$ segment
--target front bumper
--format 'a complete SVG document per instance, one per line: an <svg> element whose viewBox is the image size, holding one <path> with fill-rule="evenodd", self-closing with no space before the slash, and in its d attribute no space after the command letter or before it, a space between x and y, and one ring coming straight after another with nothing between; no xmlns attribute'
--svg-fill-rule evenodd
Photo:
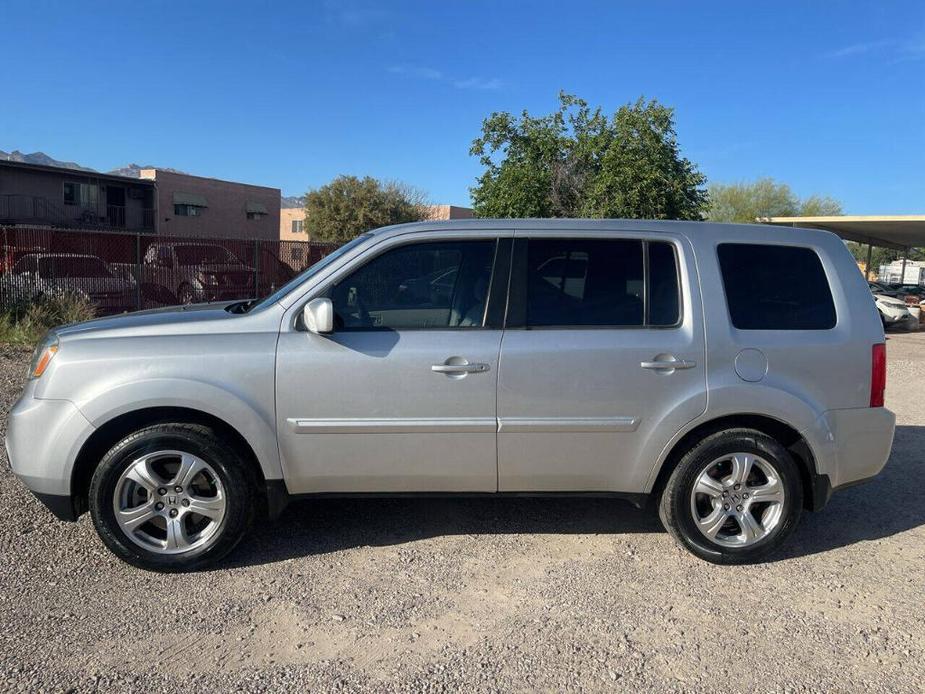
<svg viewBox="0 0 925 694"><path fill-rule="evenodd" d="M26 394L13 406L7 421L6 450L14 474L60 518L73 521L74 511L71 501L71 481L74 462L82 446L95 429L71 401L38 399Z"/></svg>
<svg viewBox="0 0 925 694"><path fill-rule="evenodd" d="M901 311L889 310L881 310L880 312L884 322L888 324L897 324L909 319L912 315L906 310Z"/></svg>

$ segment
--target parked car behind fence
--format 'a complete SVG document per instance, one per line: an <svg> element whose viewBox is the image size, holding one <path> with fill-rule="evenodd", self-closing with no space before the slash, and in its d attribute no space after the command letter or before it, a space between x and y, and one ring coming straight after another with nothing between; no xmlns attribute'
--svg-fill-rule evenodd
<svg viewBox="0 0 925 694"><path fill-rule="evenodd" d="M62 230L46 227L0 227L2 246L0 264L0 310L9 310L51 290L69 290L84 294L94 303L100 315L179 304L260 297L273 292L303 270L336 248L336 244L290 241L180 238L137 233Z"/></svg>
<svg viewBox="0 0 925 694"><path fill-rule="evenodd" d="M29 253L24 255L4 274L0 283L4 300L20 305L47 295L70 292L84 297L96 306L101 313L116 313L131 309L133 304L135 281L130 275L121 275L112 271L104 261L94 255L69 253Z"/></svg>

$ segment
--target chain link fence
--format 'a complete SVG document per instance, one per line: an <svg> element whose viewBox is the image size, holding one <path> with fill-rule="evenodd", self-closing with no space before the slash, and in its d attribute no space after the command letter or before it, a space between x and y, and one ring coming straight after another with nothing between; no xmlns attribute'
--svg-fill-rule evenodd
<svg viewBox="0 0 925 694"><path fill-rule="evenodd" d="M101 315L179 304L253 298L265 296L335 249L337 244L294 241L229 239L225 238L184 238L143 233L118 233L18 226L0 228L2 247L0 254L0 310L13 311L44 295L61 292L70 292L87 297Z"/></svg>

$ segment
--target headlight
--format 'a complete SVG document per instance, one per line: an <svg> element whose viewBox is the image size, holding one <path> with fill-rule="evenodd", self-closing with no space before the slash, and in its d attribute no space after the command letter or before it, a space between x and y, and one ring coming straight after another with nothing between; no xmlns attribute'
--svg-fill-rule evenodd
<svg viewBox="0 0 925 694"><path fill-rule="evenodd" d="M49 333L42 341L35 350L29 372L29 379L36 379L42 376L45 371L58 350L59 344L58 337L54 334Z"/></svg>

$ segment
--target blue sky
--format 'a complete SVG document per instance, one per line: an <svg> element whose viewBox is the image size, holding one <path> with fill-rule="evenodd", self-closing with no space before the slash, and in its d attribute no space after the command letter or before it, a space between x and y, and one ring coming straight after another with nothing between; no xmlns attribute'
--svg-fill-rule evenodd
<svg viewBox="0 0 925 694"><path fill-rule="evenodd" d="M799 194L821 193L837 197L848 213L925 213L925 2L516 2L512 1L388 2L59 2L0 0L5 80L0 101L0 150L40 151L104 171L131 162L174 167L196 174L277 186L286 194L299 194L343 172L403 180L425 190L433 201L465 205L480 167L467 152L483 118L495 110L549 112L562 88L610 111L644 94L674 107L682 150L712 181L731 182L769 176L790 183Z"/></svg>

